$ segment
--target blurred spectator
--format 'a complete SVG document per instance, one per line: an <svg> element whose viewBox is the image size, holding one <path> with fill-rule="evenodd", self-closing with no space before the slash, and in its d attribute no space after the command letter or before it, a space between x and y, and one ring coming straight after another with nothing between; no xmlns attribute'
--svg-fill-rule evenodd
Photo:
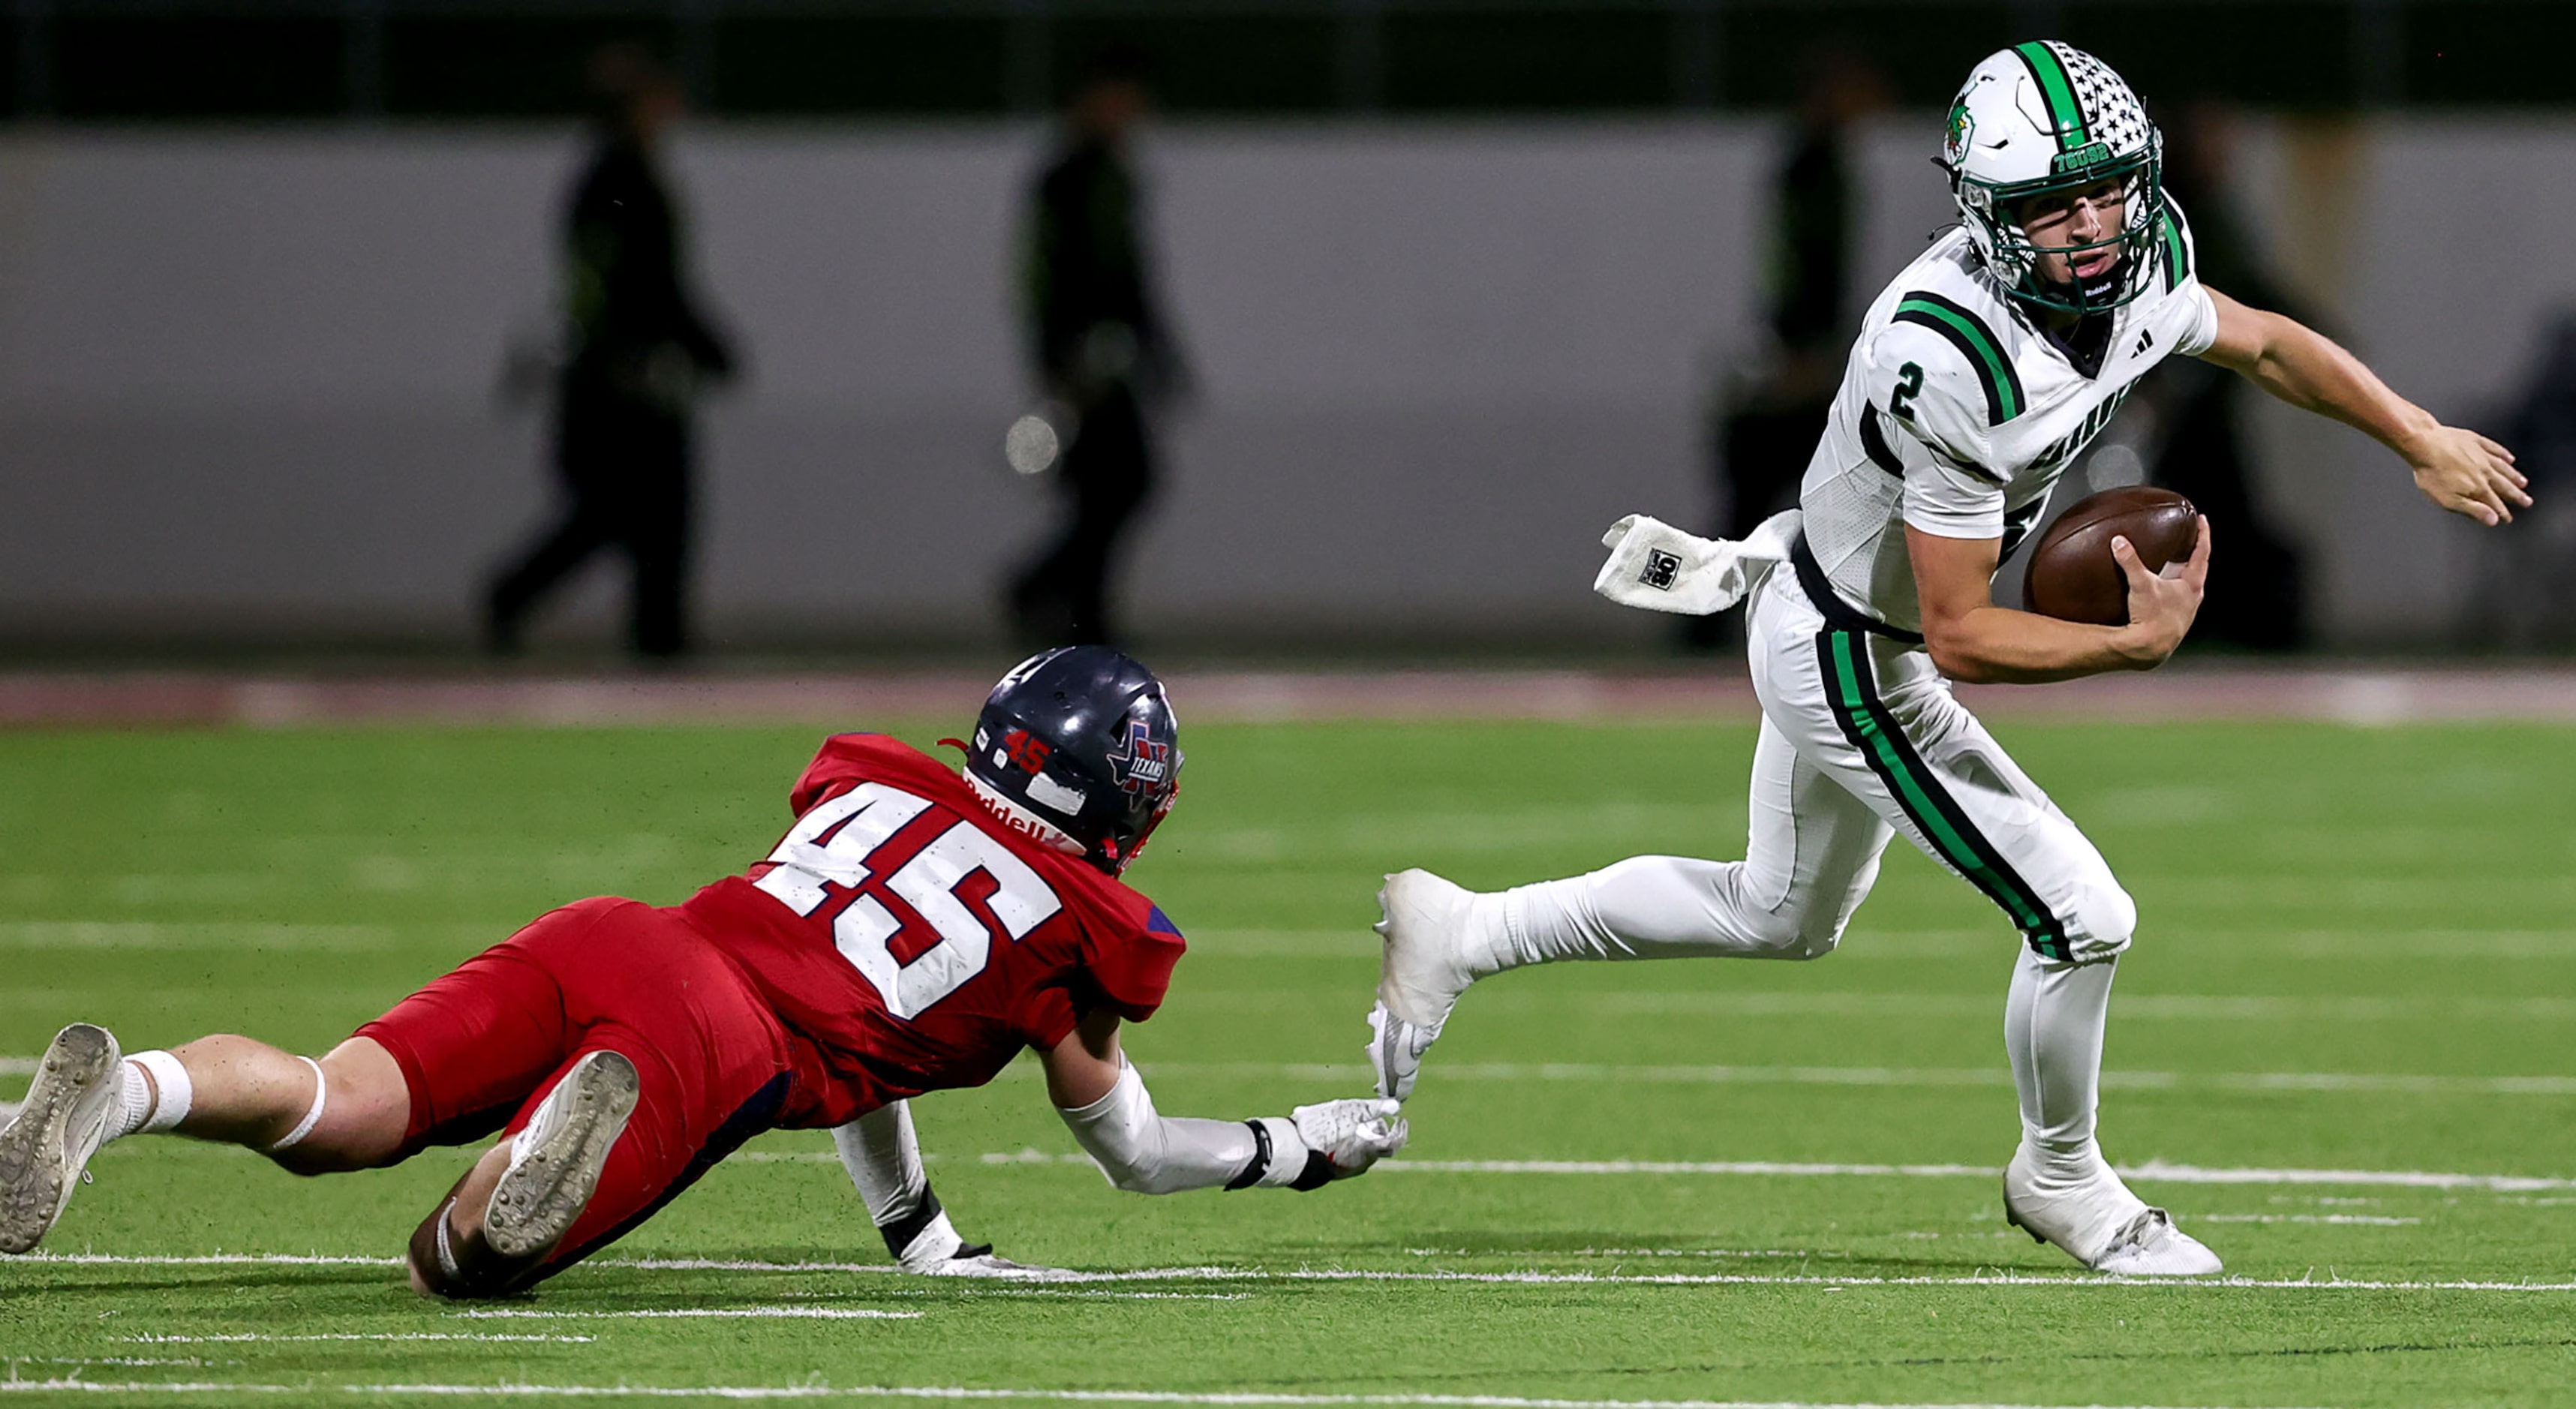
<svg viewBox="0 0 2576 1409"><path fill-rule="evenodd" d="M1712 439L1721 515L1719 536L1741 539L1769 515L1796 504L1799 483L1824 429L1853 328L1847 293L1860 214L1846 153L1854 124L1885 103L1885 82L1869 63L1846 51L1827 48L1809 58L1790 152L1773 177L1772 213L1764 269L1764 305L1770 340L1755 367L1738 370L1725 394ZM1691 618L1683 625L1690 644L1707 649L1721 643L1734 617Z"/></svg>
<svg viewBox="0 0 2576 1409"><path fill-rule="evenodd" d="M2194 639L2223 641L2255 650L2293 650L2307 641L2306 596L2300 550L2261 510L2240 419L2245 380L2196 359L2168 358L2145 380L2139 410L2153 419L2157 432L2144 466L2147 480L2187 496L2210 519L2215 544L2205 599L2193 627ZM2214 102L2188 103L2164 122L2164 187L2185 215L2193 235L2198 273L2205 284L2255 308L2283 312L2315 325L2262 262L2229 187L2232 146L2227 112Z"/></svg>
<svg viewBox="0 0 2576 1409"><path fill-rule="evenodd" d="M560 520L492 582L487 598L486 645L497 654L516 652L527 615L544 597L602 548L621 550L633 565L631 646L644 657L675 657L689 647L686 604L691 534L691 406L702 381L728 379L735 369L732 352L695 306L682 278L684 243L677 210L658 165L660 138L685 105L676 76L641 46L617 45L595 54L588 73L595 107L595 152L574 191L565 227L567 276L565 346L555 385L554 459L566 500Z"/></svg>
<svg viewBox="0 0 2576 1409"><path fill-rule="evenodd" d="M1091 57L1073 93L1058 149L1033 191L1026 231L1025 315L1036 365L1048 396L1068 421L1058 473L1062 519L1045 547L1009 585L1008 604L1019 633L1030 644L1111 643L1117 639L1108 588L1118 541L1150 494L1156 477L1149 414L1160 395L1178 389L1183 371L1148 268L1142 204L1127 148L1129 134L1150 108L1149 76L1140 53L1113 47Z"/></svg>
<svg viewBox="0 0 2576 1409"><path fill-rule="evenodd" d="M2567 491L2576 485L2576 310L2562 309L2551 316L2543 332L2540 353L2514 397L2500 412L2492 433L2516 452L2516 466L2529 477L2534 506L2517 513L2513 531L2480 541L2479 570L2461 635L2469 641L2512 648L2563 647L2576 641L2576 508Z"/></svg>

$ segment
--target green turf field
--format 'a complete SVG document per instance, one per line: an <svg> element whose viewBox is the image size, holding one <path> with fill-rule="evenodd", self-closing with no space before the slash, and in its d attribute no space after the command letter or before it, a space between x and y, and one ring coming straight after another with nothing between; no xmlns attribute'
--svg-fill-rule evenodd
<svg viewBox="0 0 2576 1409"><path fill-rule="evenodd" d="M390 1260L468 1156L441 1151L397 1170L303 1183L242 1152L156 1136L107 1149L39 1260L0 1261L0 1351L13 1381L200 1385L195 1397L381 1399L504 1387L1094 1390L1149 1396L1517 1396L1560 1400L2219 1405L2576 1404L2576 733L2529 728L2005 727L1998 732L2104 847L2145 917L2114 1001L2102 1134L2114 1161L2181 1168L2136 1182L2227 1258L2237 1285L2107 1284L2003 1227L1994 1177L2016 1134L1998 1022L2015 936L1986 903L1909 850L1894 854L1840 954L1818 964L1674 963L1519 971L1471 994L1425 1072L1405 1160L1327 1192L1125 1196L1080 1163L1024 1063L991 1086L917 1104L936 1184L964 1230L1023 1260L1159 1275L1018 1290L897 1278L821 1134L769 1135L612 1252L524 1301L473 1311L414 1300ZM555 902L610 891L668 903L768 847L813 733L715 731L15 734L0 750L0 1098L64 1020L102 1020L135 1049L235 1029L317 1052L442 968ZM1323 726L1191 729L1185 800L1133 876L1192 936L1169 1006L1130 1040L1165 1112L1243 1117L1360 1089L1377 875L1418 863L1481 887L1571 872L1644 850L1738 854L1749 727ZM2478 1176L2369 1183L2349 1171Z"/></svg>

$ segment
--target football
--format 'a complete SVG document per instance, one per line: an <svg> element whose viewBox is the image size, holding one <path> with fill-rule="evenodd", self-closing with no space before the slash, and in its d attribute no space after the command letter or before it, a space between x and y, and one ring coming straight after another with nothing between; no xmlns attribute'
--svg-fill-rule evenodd
<svg viewBox="0 0 2576 1409"><path fill-rule="evenodd" d="M2147 486L2130 486L2097 492L2069 507L2044 533L2028 564L2024 584L2024 607L2031 612L2071 621L2114 626L2128 622L2128 582L2110 547L2113 536L2126 536L2149 571L2161 571L2167 564L2188 558L2196 544L2200 514L2194 505L2179 493Z"/></svg>

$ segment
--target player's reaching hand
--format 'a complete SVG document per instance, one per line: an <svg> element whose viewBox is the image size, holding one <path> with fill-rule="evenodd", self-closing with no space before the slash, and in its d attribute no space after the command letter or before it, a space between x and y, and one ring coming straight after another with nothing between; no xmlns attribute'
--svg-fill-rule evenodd
<svg viewBox="0 0 2576 1409"><path fill-rule="evenodd" d="M2531 507L2527 477L2516 468L2513 452L2490 438L2465 428L2436 425L2402 448L2418 488L2437 506L2492 527L2512 520L2514 507Z"/></svg>
<svg viewBox="0 0 2576 1409"><path fill-rule="evenodd" d="M2211 546L2211 528L2203 515L2194 551L2186 561L2168 564L2162 573L2149 571L2126 536L2113 536L2110 549L2128 581L2129 625L2121 629L2123 650L2142 670L2160 664L2179 647L2193 621L2203 597Z"/></svg>

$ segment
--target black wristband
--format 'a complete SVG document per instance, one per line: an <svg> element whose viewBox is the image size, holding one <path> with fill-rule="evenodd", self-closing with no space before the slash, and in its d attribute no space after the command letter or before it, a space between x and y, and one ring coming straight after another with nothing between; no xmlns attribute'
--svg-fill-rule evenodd
<svg viewBox="0 0 2576 1409"><path fill-rule="evenodd" d="M1264 1124L1256 1119L1243 1122L1253 1133L1256 1143L1255 1154L1246 1167L1224 1186L1225 1191L1234 1191L1254 1186L1267 1171L1273 1159L1273 1147L1271 1138Z"/></svg>
<svg viewBox="0 0 2576 1409"><path fill-rule="evenodd" d="M1297 1178L1289 1187L1299 1191L1311 1191L1322 1187L1333 1179L1336 1170L1329 1156L1321 1151L1309 1151L1306 1165Z"/></svg>

